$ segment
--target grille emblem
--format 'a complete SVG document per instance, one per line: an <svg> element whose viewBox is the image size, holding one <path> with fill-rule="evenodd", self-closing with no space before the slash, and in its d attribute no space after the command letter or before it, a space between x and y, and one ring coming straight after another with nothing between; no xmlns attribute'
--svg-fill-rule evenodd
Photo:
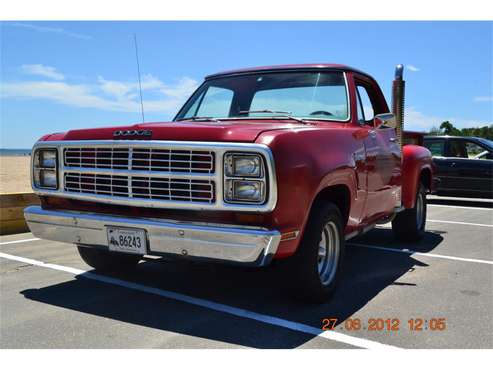
<svg viewBox="0 0 493 370"><path fill-rule="evenodd" d="M116 137L139 136L150 136L152 135L152 131L150 130L117 130L113 132L113 136Z"/></svg>

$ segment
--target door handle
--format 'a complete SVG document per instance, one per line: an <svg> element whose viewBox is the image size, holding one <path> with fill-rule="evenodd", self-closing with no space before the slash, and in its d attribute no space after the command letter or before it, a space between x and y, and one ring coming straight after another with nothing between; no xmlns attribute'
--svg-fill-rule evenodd
<svg viewBox="0 0 493 370"><path fill-rule="evenodd" d="M397 142L399 140L395 137L391 137L390 139L389 137L389 141L393 143Z"/></svg>
<svg viewBox="0 0 493 370"><path fill-rule="evenodd" d="M370 130L369 132L369 136L374 139L374 137L375 139L377 134L375 130Z"/></svg>

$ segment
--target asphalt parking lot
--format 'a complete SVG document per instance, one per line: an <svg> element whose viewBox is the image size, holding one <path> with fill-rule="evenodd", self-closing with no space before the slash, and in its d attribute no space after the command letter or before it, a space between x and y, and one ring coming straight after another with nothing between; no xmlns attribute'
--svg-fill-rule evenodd
<svg viewBox="0 0 493 370"><path fill-rule="evenodd" d="M434 197L428 209L427 234L421 242L408 244L396 242L386 224L351 242L347 247L344 275L339 289L331 302L323 305L304 305L289 298L288 289L274 267L260 270L232 267L174 263L160 259L145 259L134 272L120 275L99 275L81 261L74 246L34 239L29 233L6 236L0 239L0 348L7 348L345 348L378 348L384 346L403 348L493 348L493 203L477 201L457 201ZM387 330L387 324L372 331L369 327L380 319L398 321L398 330ZM321 330L325 317L338 319L334 330ZM446 328L436 329L437 319L444 319ZM354 325L357 318L362 326L357 330ZM411 331L409 319L414 327Z"/></svg>

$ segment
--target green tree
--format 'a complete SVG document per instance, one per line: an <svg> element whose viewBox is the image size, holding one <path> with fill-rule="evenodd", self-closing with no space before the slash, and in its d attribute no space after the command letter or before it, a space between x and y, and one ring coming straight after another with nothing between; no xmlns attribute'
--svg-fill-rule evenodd
<svg viewBox="0 0 493 370"><path fill-rule="evenodd" d="M491 140L493 140L493 125L489 125L480 127L470 127L466 128L458 129L449 121L443 121L438 129L435 125L429 130L429 135L442 135L442 134L454 136L470 136L479 137Z"/></svg>
<svg viewBox="0 0 493 370"><path fill-rule="evenodd" d="M453 126L453 124L449 121L443 121L440 126L440 130L442 130L443 134L448 135L454 136L458 136L462 134L461 133L460 130L459 130Z"/></svg>

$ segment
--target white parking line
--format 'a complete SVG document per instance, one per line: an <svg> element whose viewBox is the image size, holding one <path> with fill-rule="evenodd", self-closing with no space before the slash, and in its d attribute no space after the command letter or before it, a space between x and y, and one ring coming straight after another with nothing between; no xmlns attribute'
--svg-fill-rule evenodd
<svg viewBox="0 0 493 370"><path fill-rule="evenodd" d="M429 219L425 220L428 222L443 223L453 224L466 225L473 226L488 227L493 228L493 225L485 224L470 223L464 222L454 221L436 220Z"/></svg>
<svg viewBox="0 0 493 370"><path fill-rule="evenodd" d="M28 242L32 241L41 240L38 238L33 238L29 239L25 239L12 241L4 242L0 242L0 245L16 244L19 243Z"/></svg>
<svg viewBox="0 0 493 370"><path fill-rule="evenodd" d="M387 251L391 252L402 253L410 255L419 255L429 257L447 259L467 262L471 262L487 264L493 265L493 261L477 259L464 258L460 257L449 256L437 254L418 252L406 249L397 249L385 247L371 245L367 245L358 243L348 243L348 245L372 249Z"/></svg>
<svg viewBox="0 0 493 370"><path fill-rule="evenodd" d="M493 208L485 207L478 207L464 206L446 205L436 204L432 204L428 203L427 206L430 207L437 207L452 208L471 209L478 210L493 211Z"/></svg>
<svg viewBox="0 0 493 370"><path fill-rule="evenodd" d="M65 272L81 277L130 289L160 296L213 310L256 321L316 336L362 348L373 349L398 349L398 347L393 346L366 339L351 336L333 331L324 331L319 328L314 327L304 324L239 308L174 292L148 286L98 274L74 268L53 264L31 259L3 253L0 252L0 257L11 260L42 267Z"/></svg>

